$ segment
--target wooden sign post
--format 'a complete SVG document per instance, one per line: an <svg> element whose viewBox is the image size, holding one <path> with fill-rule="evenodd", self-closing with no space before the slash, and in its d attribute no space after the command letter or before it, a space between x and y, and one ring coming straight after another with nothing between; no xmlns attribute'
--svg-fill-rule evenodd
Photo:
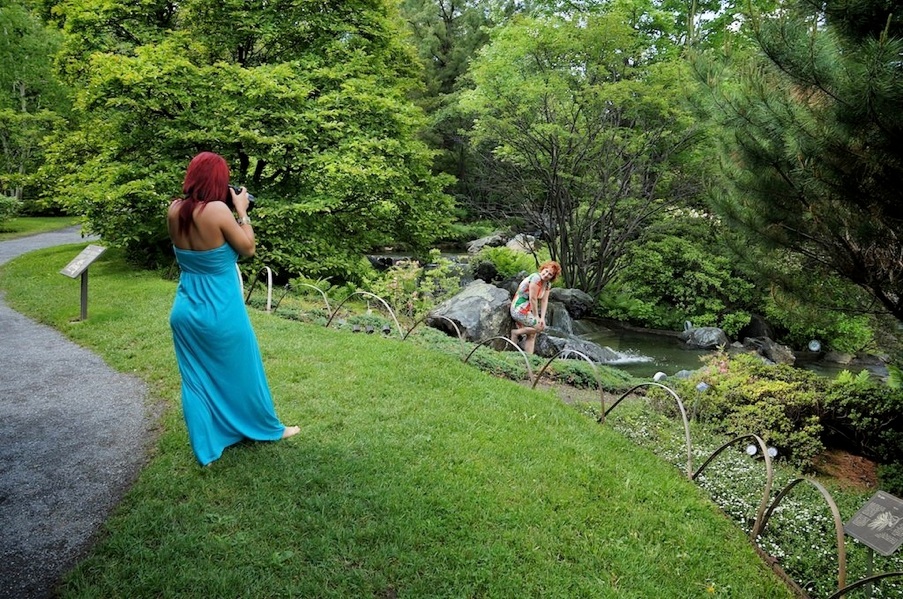
<svg viewBox="0 0 903 599"><path fill-rule="evenodd" d="M81 277L81 303L80 320L87 320L88 274L88 266L95 260L105 251L105 247L94 245L89 245L64 268L59 273L72 278Z"/></svg>

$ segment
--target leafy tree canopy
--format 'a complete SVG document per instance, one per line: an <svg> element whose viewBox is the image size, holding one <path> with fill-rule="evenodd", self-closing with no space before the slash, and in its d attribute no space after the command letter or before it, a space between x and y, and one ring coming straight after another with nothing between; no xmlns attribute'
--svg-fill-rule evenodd
<svg viewBox="0 0 903 599"><path fill-rule="evenodd" d="M51 58L60 43L58 32L45 26L20 0L0 0L0 105L0 192L7 193L19 199L34 199L34 193L26 193L28 186L33 184L32 178L42 160L41 140L68 113L68 97L53 75Z"/></svg>
<svg viewBox="0 0 903 599"><path fill-rule="evenodd" d="M552 257L563 264L564 283L597 295L624 265L626 248L641 235L646 224L665 207L696 192L689 176L694 126L680 104L681 74L678 63L649 64L643 57L648 44L623 15L615 12L576 19L558 17L520 18L499 29L472 68L476 88L465 96L465 105L477 118L473 137L492 163L493 184L510 198L512 212L520 213L528 230L538 231L549 244Z"/></svg>
<svg viewBox="0 0 903 599"><path fill-rule="evenodd" d="M110 242L127 247L134 259L152 263L168 253L164 223L165 205L179 193L186 162L199 151L210 150L223 154L231 164L234 183L245 185L259 200L255 211L261 260L283 272L353 279L359 275L360 253L375 245L398 239L416 250L425 247L446 225L451 200L441 191L447 181L430 173L432 154L416 137L424 118L407 98L418 73L410 48L404 44L392 6L383 0L246 2L195 0L185 2L97 0L66 0L53 9L68 36L59 60L62 72L77 91L78 128L53 147L56 168L69 202L88 217L89 227Z"/></svg>

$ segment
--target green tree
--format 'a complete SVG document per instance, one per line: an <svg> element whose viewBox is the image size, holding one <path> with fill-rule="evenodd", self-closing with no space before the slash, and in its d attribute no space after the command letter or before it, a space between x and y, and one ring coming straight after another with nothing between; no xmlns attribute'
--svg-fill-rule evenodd
<svg viewBox="0 0 903 599"><path fill-rule="evenodd" d="M650 64L642 59L648 44L621 14L614 13L571 19L559 17L521 18L498 30L472 68L476 88L466 95L466 105L476 117L474 139L495 164L491 172L495 186L513 199L512 208L519 212L527 229L537 231L548 242L551 256L562 264L565 285L578 287L595 296L624 267L626 251L654 216L670 205L697 193L688 165L695 129L680 101L681 76L678 63Z"/></svg>
<svg viewBox="0 0 903 599"><path fill-rule="evenodd" d="M458 205L471 218L493 216L490 203L486 201L483 174L467 134L473 126L472 117L461 108L459 100L462 91L472 88L472 82L467 76L472 61L480 50L489 40L489 32L500 23L504 23L515 14L531 10L530 3L507 0L403 0L401 7L423 66L423 88L416 96L416 101L427 112L429 124L424 137L428 144L440 152L435 165L437 171L453 175L457 182L449 189L456 197Z"/></svg>
<svg viewBox="0 0 903 599"><path fill-rule="evenodd" d="M479 3L451 0L405 0L400 6L408 24L423 67L422 76L424 85L414 98L428 115L429 123L424 136L430 146L440 151L436 163L436 170L455 176L456 183L452 190L459 198L466 199L473 175L471 151L462 132L470 128L473 123L458 108L458 94L464 82L462 75L466 73L470 61L479 49L488 39L487 28L492 26L488 16Z"/></svg>
<svg viewBox="0 0 903 599"><path fill-rule="evenodd" d="M903 317L903 201L900 183L903 178L903 146L899 142L903 126L901 65L903 15L893 12L889 3L863 0L819 3L801 1L786 3L778 13L746 15L758 50L753 53L727 54L726 63L709 54L698 55L696 62L702 80L711 86L714 111L724 129L724 171L728 185L713 192L714 206L754 243L763 243L794 258L800 269L835 274L863 288L900 321Z"/></svg>
<svg viewBox="0 0 903 599"><path fill-rule="evenodd" d="M12 196L19 202L26 198L26 189L34 185L33 178L43 160L42 139L60 125L67 111L67 100L64 90L53 75L51 60L59 45L59 35L54 29L46 27L20 0L0 0L0 75L0 192Z"/></svg>
<svg viewBox="0 0 903 599"><path fill-rule="evenodd" d="M718 326L733 338L750 321L750 312L764 303L747 274L739 271L731 253L722 243L722 226L717 220L697 211L679 209L669 211L664 218L649 227L644 240L630 247L628 265L600 297L605 316L628 321L652 328L680 330L688 320L696 326Z"/></svg>
<svg viewBox="0 0 903 599"><path fill-rule="evenodd" d="M245 185L258 197L257 217L260 260L286 274L354 279L360 275L360 253L374 246L399 241L414 250L425 248L446 224L451 203L442 190L448 180L430 174L433 153L417 138L424 116L407 98L419 75L410 47L405 44L392 3L382 0L331 1L313 4L299 0L272 2L152 1L137 5L125 0L71 0L56 7L67 35L60 61L64 73L77 89L78 129L55 147L56 164L71 204L88 217L89 227L110 242L126 247L133 259L153 263L169 255L163 219L168 199L178 194L187 161L201 149L223 153L232 166L234 183Z"/></svg>

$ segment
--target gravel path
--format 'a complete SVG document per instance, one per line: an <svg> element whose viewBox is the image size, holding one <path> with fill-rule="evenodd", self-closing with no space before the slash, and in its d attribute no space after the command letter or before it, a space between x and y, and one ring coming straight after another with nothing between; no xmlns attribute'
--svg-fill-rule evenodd
<svg viewBox="0 0 903 599"><path fill-rule="evenodd" d="M147 389L139 379L113 371L98 356L74 344L53 329L35 322L8 308L0 294L0 351L5 363L0 370L0 598L32 599L50 597L57 580L89 551L96 534L144 464L156 419L147 405ZM0 243L0 265L33 249L84 241L77 227Z"/></svg>

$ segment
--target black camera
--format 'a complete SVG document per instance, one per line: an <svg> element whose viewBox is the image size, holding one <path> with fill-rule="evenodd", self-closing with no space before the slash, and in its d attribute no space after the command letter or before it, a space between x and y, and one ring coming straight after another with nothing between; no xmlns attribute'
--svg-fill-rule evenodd
<svg viewBox="0 0 903 599"><path fill-rule="evenodd" d="M249 202L247 209L248 213L252 210L254 206L255 198L256 197L249 193L247 193ZM231 192L226 197L226 203L231 210L234 210L234 206ZM236 194L240 194L241 190L241 187L232 185L228 185Z"/></svg>

